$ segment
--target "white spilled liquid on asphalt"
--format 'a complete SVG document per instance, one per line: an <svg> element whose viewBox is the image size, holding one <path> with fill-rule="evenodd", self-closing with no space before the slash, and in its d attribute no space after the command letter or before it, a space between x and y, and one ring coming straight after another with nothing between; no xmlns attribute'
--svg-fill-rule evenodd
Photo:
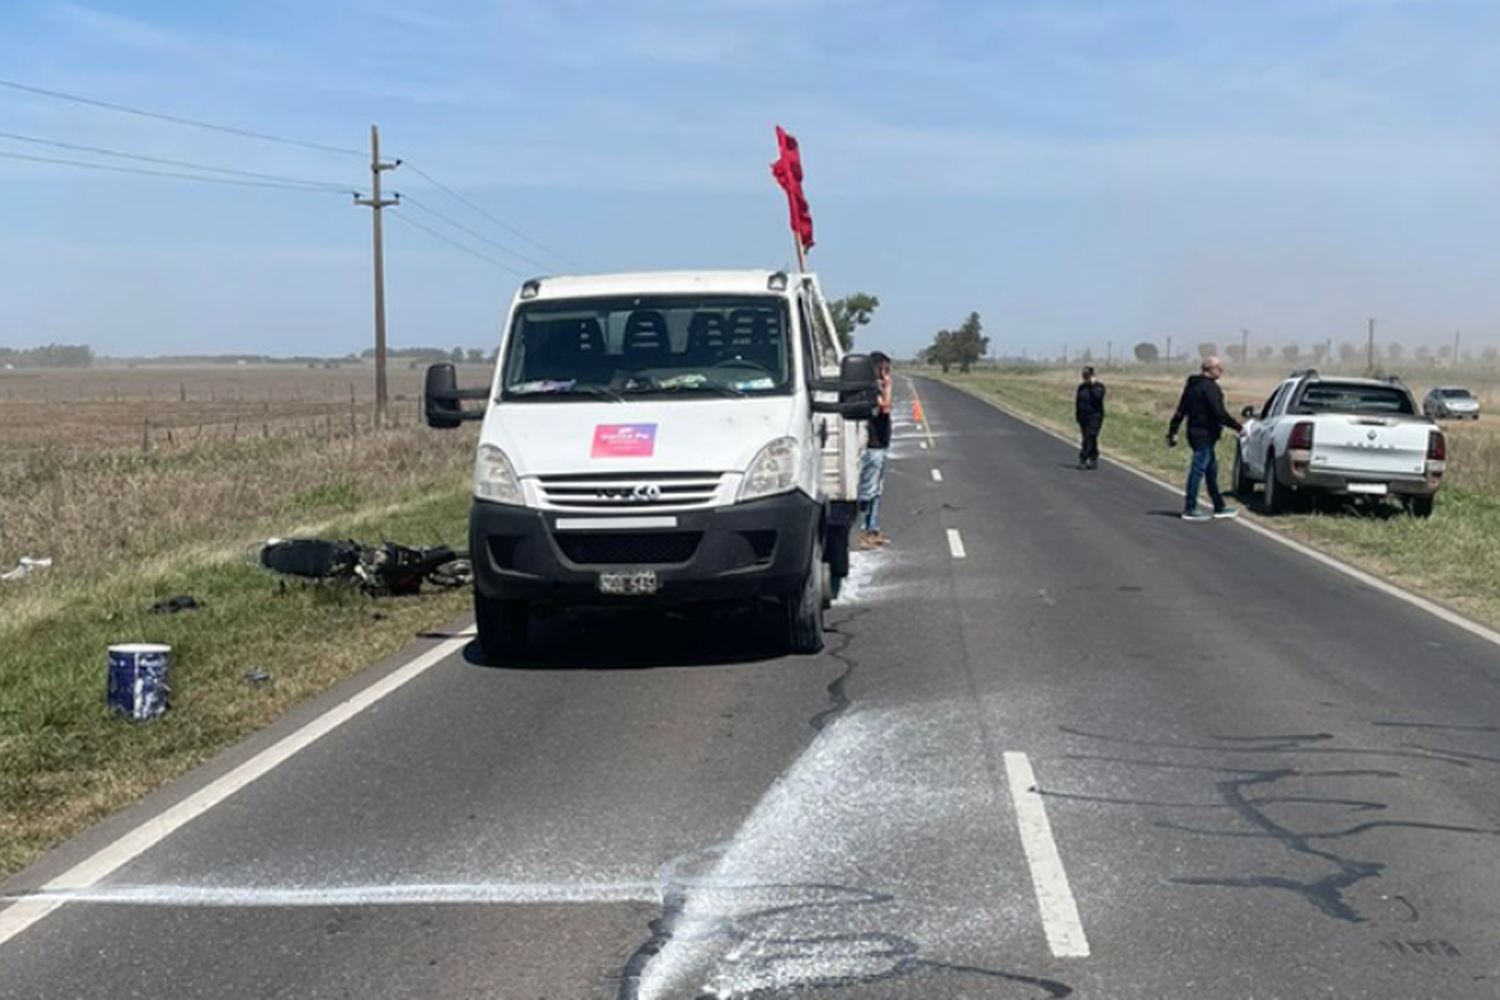
<svg viewBox="0 0 1500 1000"><path fill-rule="evenodd" d="M1000 870L1002 818L971 716L950 705L856 713L834 721L769 791L729 843L663 869L663 897L678 900L670 939L642 973L638 1000L757 995L887 979L925 963L982 965L1009 928L1036 923Z"/></svg>

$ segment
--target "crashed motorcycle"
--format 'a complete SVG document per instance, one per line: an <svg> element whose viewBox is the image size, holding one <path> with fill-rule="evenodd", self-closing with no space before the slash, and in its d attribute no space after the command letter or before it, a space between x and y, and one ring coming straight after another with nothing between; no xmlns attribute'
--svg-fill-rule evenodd
<svg viewBox="0 0 1500 1000"><path fill-rule="evenodd" d="M304 539L271 539L259 547L257 559L260 566L280 575L318 581L336 581L350 584L370 596L397 596L417 594L424 582L442 589L461 587L472 583L473 571L467 555L445 546L414 547L388 542L377 545L367 545L351 540Z"/></svg>

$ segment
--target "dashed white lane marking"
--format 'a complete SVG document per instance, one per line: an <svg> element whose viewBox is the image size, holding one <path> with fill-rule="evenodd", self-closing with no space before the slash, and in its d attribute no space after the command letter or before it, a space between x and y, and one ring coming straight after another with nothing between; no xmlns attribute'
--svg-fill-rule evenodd
<svg viewBox="0 0 1500 1000"><path fill-rule="evenodd" d="M956 559L961 559L966 557L966 551L958 529L946 529L947 538L951 554Z"/></svg>
<svg viewBox="0 0 1500 1000"><path fill-rule="evenodd" d="M931 469L931 476L934 482L942 483L943 477L941 470L935 469Z"/></svg>
<svg viewBox="0 0 1500 1000"><path fill-rule="evenodd" d="M456 652L469 642L468 633L444 642L337 705L210 784L132 830L43 886L40 895L14 903L0 912L0 945L10 940L66 903L68 892L90 888L197 817L205 813L330 732Z"/></svg>
<svg viewBox="0 0 1500 1000"><path fill-rule="evenodd" d="M1077 908L1029 760L1024 753L1007 752L1003 754L1024 851L1031 871L1041 917L1049 947L1056 958L1089 957L1090 951Z"/></svg>

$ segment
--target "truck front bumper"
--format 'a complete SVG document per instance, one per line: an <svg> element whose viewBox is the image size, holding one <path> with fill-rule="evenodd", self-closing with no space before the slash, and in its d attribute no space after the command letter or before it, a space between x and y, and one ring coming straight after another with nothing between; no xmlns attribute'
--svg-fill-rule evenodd
<svg viewBox="0 0 1500 1000"><path fill-rule="evenodd" d="M821 504L799 491L725 507L673 513L634 509L629 516L588 515L476 501L471 509L470 548L477 591L488 598L589 606L625 606L716 601L782 595L800 588L825 517ZM630 573L651 570L659 582L657 593L647 596L612 596L600 592L600 573ZM657 525L639 526L643 519L658 521Z"/></svg>

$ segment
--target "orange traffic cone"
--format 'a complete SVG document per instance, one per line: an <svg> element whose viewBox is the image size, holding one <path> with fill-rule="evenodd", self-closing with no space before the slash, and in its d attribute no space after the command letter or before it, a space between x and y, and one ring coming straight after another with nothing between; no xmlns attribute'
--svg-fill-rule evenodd
<svg viewBox="0 0 1500 1000"><path fill-rule="evenodd" d="M924 424L924 418L920 400L914 401L913 413L913 417L916 423L920 426Z"/></svg>

